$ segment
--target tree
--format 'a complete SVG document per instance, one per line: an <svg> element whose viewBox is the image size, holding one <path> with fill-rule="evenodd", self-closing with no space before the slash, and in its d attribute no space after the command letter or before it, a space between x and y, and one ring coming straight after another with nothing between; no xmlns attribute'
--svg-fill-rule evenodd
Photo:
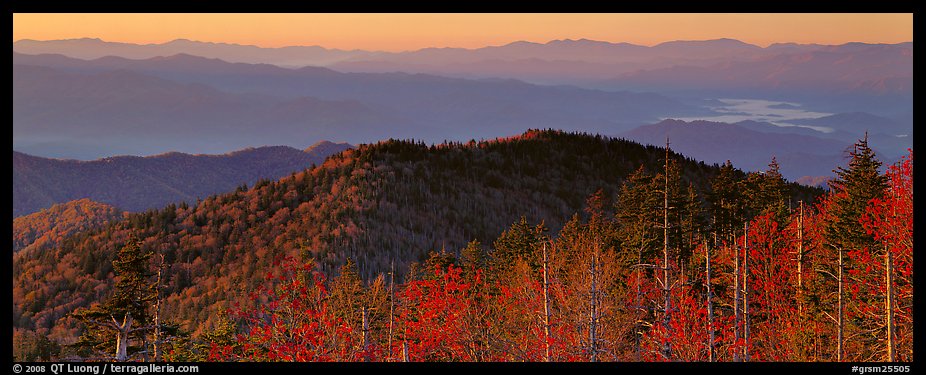
<svg viewBox="0 0 926 375"><path fill-rule="evenodd" d="M162 360L170 362L187 362L220 361L226 358L231 358L235 355L240 356L240 347L238 343L238 326L231 320L227 311L221 311L212 327L204 331L199 337L194 339L188 332L177 332L175 338L165 343Z"/></svg>
<svg viewBox="0 0 926 375"><path fill-rule="evenodd" d="M737 176L731 162L729 160L722 165L718 173L711 181L711 191L708 193L707 198L710 205L710 211L713 217L713 230L719 240L731 242L733 233L740 225L744 219L744 215L741 180Z"/></svg>
<svg viewBox="0 0 926 375"><path fill-rule="evenodd" d="M14 328L13 333L13 360L19 362L51 361L59 353L61 348L55 341L51 340L45 335L36 331Z"/></svg>
<svg viewBox="0 0 926 375"><path fill-rule="evenodd" d="M449 266L457 264L457 259L453 254L442 249L441 251L431 251L425 261L421 263L415 262L410 265L407 278L410 280L418 280L433 279L437 277L433 270L436 269L445 269Z"/></svg>
<svg viewBox="0 0 926 375"><path fill-rule="evenodd" d="M633 261L626 265L633 273L625 277L629 281L625 282L634 289L632 296L627 302L628 312L634 324L634 360L639 361L643 359L641 341L645 330L652 326L654 304L650 303L649 293L645 293L652 284L650 281L653 273L655 252L661 233L658 233L659 208L661 201L658 191L657 181L641 165L621 186L615 205L616 234L621 251L630 256Z"/></svg>
<svg viewBox="0 0 926 375"><path fill-rule="evenodd" d="M786 236L775 219L776 212L769 211L755 218L751 222L748 239L749 263L748 274L750 282L749 295L749 325L752 332L750 340L747 344L754 360L765 361L792 361L797 359L796 354L800 341L800 318L797 307L793 302L796 286L791 280L795 275L796 263L792 261L792 256Z"/></svg>
<svg viewBox="0 0 926 375"><path fill-rule="evenodd" d="M149 280L152 275L149 263L152 253L141 249L138 238L133 235L119 251L112 263L116 280L113 293L105 303L76 311L72 315L87 326L76 346L102 351L115 346L114 358L118 361L126 361L133 352L140 352L147 355L147 344L146 333L152 329L149 311L151 304L157 297L156 286ZM129 343L133 338L142 345L130 348Z"/></svg>
<svg viewBox="0 0 926 375"><path fill-rule="evenodd" d="M401 327L403 339L401 345L407 345L408 359L412 361L475 361L473 342L466 339L471 331L478 329L469 325L470 320L464 319L473 284L465 282L462 277L462 270L450 264L446 269L434 267L429 270L436 276L410 281L400 293L403 301L397 317L397 325Z"/></svg>
<svg viewBox="0 0 926 375"><path fill-rule="evenodd" d="M883 315L884 329L885 361L909 361L912 357L912 325L913 221L913 151L897 164L891 166L887 172L888 187L884 196L870 201L861 220L866 231L882 244L884 250L881 262L871 253L854 253L859 262L872 265L872 270L864 278L884 294L884 306L880 314L876 305L869 308L873 315ZM883 262L883 266L877 266L873 264ZM879 278L878 273L884 274Z"/></svg>
<svg viewBox="0 0 926 375"><path fill-rule="evenodd" d="M860 221L870 200L882 197L887 186L886 177L880 174L879 169L881 165L874 153L868 146L866 133L865 137L856 143L850 157L848 168L839 167L834 171L837 177L829 182L834 202L827 223L826 239L833 245L842 247L848 251L867 248L874 248L877 244L875 238L860 225Z"/></svg>
<svg viewBox="0 0 926 375"><path fill-rule="evenodd" d="M846 287L838 289L848 290L854 298L845 301L845 319L840 319L840 329L847 341L840 340L839 344L850 344L851 350L847 351L850 360L872 360L877 358L873 350L878 337L866 333L879 329L884 320L871 319L872 306L884 306L883 299L884 293L878 290L880 283L872 280L871 271L880 262L870 263L871 258L883 259L884 247L863 227L861 220L870 201L883 196L887 186L886 177L879 172L880 162L868 146L866 133L865 137L857 142L850 153L851 159L847 168L840 167L834 171L838 177L829 183L832 191L831 204L827 212L825 234L828 245L840 253L839 259L843 265L839 270L848 274L848 278L837 280ZM846 300L840 293L839 300Z"/></svg>
<svg viewBox="0 0 926 375"><path fill-rule="evenodd" d="M315 271L313 262L300 263L290 256L278 262L281 267L280 274L267 274L266 283L250 296L258 302L254 309L232 311L232 315L243 323L246 333L237 337L237 348L232 344L216 347L210 355L213 360L287 361L359 361L366 355L359 348L355 334L356 330L345 320L332 313L328 304L329 296L324 276Z"/></svg>
<svg viewBox="0 0 926 375"><path fill-rule="evenodd" d="M511 267L515 261L519 259L527 261L533 271L538 271L542 265L541 254L541 247L546 237L547 228L543 222L533 226L528 224L526 217L522 216L519 221L511 225L511 227L503 232L494 242L493 265L499 272L503 272Z"/></svg>
<svg viewBox="0 0 926 375"><path fill-rule="evenodd" d="M650 261L655 254L656 248L662 234L658 227L661 220L660 209L663 202L658 190L658 181L641 166L622 184L615 204L616 238L618 242L617 247L629 257L627 267Z"/></svg>
<svg viewBox="0 0 926 375"><path fill-rule="evenodd" d="M745 191L744 196L747 209L747 216L752 217L757 216L765 213L771 211L775 213L775 221L781 222L788 216L787 186L785 181L780 172L780 167L776 158L773 157L766 170L749 174L745 183Z"/></svg>
<svg viewBox="0 0 926 375"><path fill-rule="evenodd" d="M677 262L680 262L680 271L684 272L695 268L687 266L691 259L699 255L695 250L698 246L701 239L702 230L705 232L706 222L704 216L704 209L699 195L693 184L689 182L686 194L682 201L680 225L680 230L682 237L679 245L678 258Z"/></svg>
<svg viewBox="0 0 926 375"><path fill-rule="evenodd" d="M489 258L489 254L478 240L473 240L461 251L460 260L460 265L463 270L464 276L468 281L472 281L474 279L477 272L485 272L488 266Z"/></svg>
<svg viewBox="0 0 926 375"><path fill-rule="evenodd" d="M359 275L356 263L349 257L344 265L340 268L340 272L332 279L330 288L329 303L330 312L336 317L342 319L355 328L355 332L360 332L361 318L361 309L364 305L364 292L363 283Z"/></svg>

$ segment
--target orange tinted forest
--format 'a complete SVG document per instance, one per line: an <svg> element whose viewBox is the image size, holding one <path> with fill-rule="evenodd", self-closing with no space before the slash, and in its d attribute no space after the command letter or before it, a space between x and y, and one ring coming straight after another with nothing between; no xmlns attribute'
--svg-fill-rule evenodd
<svg viewBox="0 0 926 375"><path fill-rule="evenodd" d="M163 255L162 317L177 329L164 355L170 360L428 360L481 361L792 360L797 361L882 360L884 299L857 297L859 287L876 292L888 268L897 275L883 291L892 295L893 355L902 360L911 356L912 241L902 227L887 233L878 222L903 220L907 194L912 208L912 181L906 190L905 172L912 176L912 159L890 171L879 201L861 203L862 212L842 213L842 225L861 228L859 238L891 249L892 261L884 264L884 249L867 246L834 255L847 259L844 305L834 313L832 291L834 212L838 195L783 181L774 162L766 172L745 174L729 166L709 166L661 149L605 137L549 131L530 131L521 136L492 141L434 145L394 139L337 154L316 168L206 199L193 206L182 204L136 214L103 228L83 232L14 255L14 327L59 341L61 357L88 354L67 344L86 329L68 314L106 299L113 284L112 257L134 234L144 251ZM836 354L830 346L839 330L852 339ZM842 325L829 320L842 312ZM880 263L880 271L861 266ZM863 331L872 338L856 339Z"/></svg>

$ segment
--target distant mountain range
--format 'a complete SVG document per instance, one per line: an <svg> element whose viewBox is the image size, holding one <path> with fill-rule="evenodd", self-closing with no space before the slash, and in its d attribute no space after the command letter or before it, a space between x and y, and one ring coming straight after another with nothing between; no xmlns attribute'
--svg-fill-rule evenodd
<svg viewBox="0 0 926 375"><path fill-rule="evenodd" d="M449 63L470 63L489 60L513 61L523 59L586 61L596 63L619 63L626 62L645 63L661 59L683 59L691 61L729 57L736 58L747 58L775 52L780 49L795 50L811 50L825 47L817 45L774 45L767 49L732 39L722 39L699 41L672 41L650 47L625 43L615 43L582 39L553 40L546 43L519 41L499 46L490 46L472 49L460 48L426 48L418 50L401 52L390 52L355 50L347 51L316 46L294 46L278 48L267 48L249 45L203 42L179 39L159 44L140 44L109 42L94 38L41 41L25 39L14 42L14 50L22 53L33 54L59 54L82 59L94 59L107 56L117 56L134 59L141 59L185 53L233 62L262 63L293 67L312 66L323 66L361 61L374 62L410 63L425 65L445 65Z"/></svg>
<svg viewBox="0 0 926 375"><path fill-rule="evenodd" d="M652 92L675 97L730 98L758 98L798 102L815 111L832 113L867 112L912 128L912 103L913 43L881 44L853 43L834 45L779 43L764 48L732 39L666 42L651 47L631 44L578 39L553 40L545 43L522 41L473 49L457 48L428 48L406 52L346 51L313 46L274 48L178 40L160 44L141 45L107 42L95 38L50 41L21 40L14 43L14 63L31 64L15 54L55 54L93 60L95 68L136 70L178 81L204 83L221 90L291 96L311 96L323 99L354 99L373 105L372 96L380 96L376 83L384 78L394 83L411 78L403 75L355 75L350 78L375 86L370 94L352 85L318 84L317 79L296 78L274 67L325 67L347 73L417 73L469 79L516 79L535 84L575 86L612 91ZM317 68L298 70L330 77L340 83L345 78ZM390 86L385 90L403 100L414 94ZM205 57L204 61L173 57L178 54ZM219 59L236 64L217 65L207 59ZM420 77L416 84L432 84L429 78ZM147 60L143 62L125 62L125 58ZM63 67L46 61L37 65ZM598 131L590 128L576 130Z"/></svg>
<svg viewBox="0 0 926 375"><path fill-rule="evenodd" d="M766 170L773 156L777 159L783 176L791 181L807 176L831 176L834 168L845 165L846 151L851 143L830 139L825 139L809 135L780 133L757 130L765 128L774 129L775 125L752 122L744 122L733 124L703 121L688 122L677 120L666 120L659 123L640 127L620 134L618 136L645 144L664 146L667 136L673 150L703 162L721 164L729 160L737 167L747 171Z"/></svg>
<svg viewBox="0 0 926 375"><path fill-rule="evenodd" d="M868 132L870 142L887 163L912 148L912 42L895 44L850 43L836 46L786 43L760 47L730 39L667 42L652 47L587 40L556 40L545 43L520 42L474 49L432 48L404 52L340 51L315 46L272 48L179 40L162 44L138 45L81 39L47 42L25 40L14 43L14 149L35 155L87 159L118 154L156 154L168 150L215 153L261 145L287 145L302 148L292 140L331 139L358 144L390 138L431 141L485 139L519 133L528 128L549 128L633 137L646 143L669 132L684 152L702 160L722 162L728 158L747 170L762 169L775 154L788 177L826 176L842 159L844 149ZM716 98L762 98L802 104L791 109L833 113L829 116L789 120L794 125L834 129L825 133L802 127L780 127L761 122L740 122L736 126L642 127L667 118L709 118L716 114L705 104ZM534 83L582 85L599 89L543 85ZM307 66L296 69L280 66Z"/></svg>
<svg viewBox="0 0 926 375"><path fill-rule="evenodd" d="M857 90L870 91L876 93L912 93L912 43L886 45L882 44L870 45L860 43L816 49L803 49L746 60L731 60L700 67L681 64L670 67L644 70L623 74L610 83L617 87L636 87L705 90L720 89L748 89L777 88L781 90L828 90L836 93Z"/></svg>
<svg viewBox="0 0 926 375"><path fill-rule="evenodd" d="M835 139L852 144L863 137L867 131L869 144L880 152L879 155L887 159L895 159L907 154L907 149L913 147L913 129L906 125L893 120L863 112L849 112L836 114L819 118L791 120L788 122L796 124L825 127L839 129L831 133L814 134L824 138Z"/></svg>
<svg viewBox="0 0 926 375"><path fill-rule="evenodd" d="M325 65L351 58L371 54L367 51L346 51L313 46L298 46L278 48L266 48L248 45L202 42L181 39L159 44L140 44L109 42L94 38L81 38L75 39L41 41L25 39L14 42L14 51L30 54L59 54L82 59L95 59L108 56L118 56L133 59L145 59L162 56L169 56L183 53L235 62L259 64L263 63L276 65L301 67L311 65Z"/></svg>
<svg viewBox="0 0 926 375"><path fill-rule="evenodd" d="M230 191L243 184L252 184L260 178L276 179L323 162L327 156L340 152L354 146L323 141L305 150L281 146L253 148L222 155L191 155L174 152L150 157L125 156L113 157L92 161L62 160L37 157L13 151L13 217L26 215L57 204L83 198L87 198L129 211L140 211L180 202L195 203L198 198L205 198L210 195Z"/></svg>
<svg viewBox="0 0 926 375"><path fill-rule="evenodd" d="M728 60L700 66L682 63L667 67L654 67L626 73L587 86L596 88L622 90L645 90L664 94L722 98L759 98L797 102L816 111L833 113L862 111L889 118L912 128L913 43L887 44L873 44L851 43L845 45L806 49L786 50L782 53L743 60Z"/></svg>
<svg viewBox="0 0 926 375"><path fill-rule="evenodd" d="M250 146L288 144L297 139L345 139L344 134L375 132L378 127L398 123L388 115L356 101L344 100L327 100L304 97L284 99L262 95L228 93L200 84L181 83L125 70L109 70L88 74L68 72L39 66L14 65L13 129L14 149L44 156L89 159L119 154L154 154L170 150L219 153Z"/></svg>
<svg viewBox="0 0 926 375"><path fill-rule="evenodd" d="M464 80L426 75L394 74L340 73L324 68L287 69L269 65L233 63L187 55L135 60L111 57L88 61L56 55L33 56L14 53L14 149L46 156L85 158L93 150L112 156L111 146L135 151L131 154L155 153L170 150L218 153L250 146L290 144L293 139L333 139L354 143L373 142L388 138L414 138L432 142L489 138L516 134L533 127L612 133L665 117L711 113L657 94L600 91L570 87L538 86L514 80ZM86 152L78 156L67 151L76 148Z"/></svg>
<svg viewBox="0 0 926 375"><path fill-rule="evenodd" d="M809 89L835 92L856 91L878 93L909 93L912 89L912 42L893 44L848 43L840 45L777 43L764 48L733 39L664 42L651 47L631 44L578 39L553 40L546 43L519 41L503 45L471 49L459 48L426 48L412 51L396 52L327 49L319 46L301 46L270 48L232 44L200 42L180 39L165 43L144 45L108 42L87 38L49 41L21 40L14 43L13 51L30 54L57 54L84 59L94 59L110 56L138 59L187 54L235 62L271 64L290 67L325 66L344 72L382 73L387 72L425 73L445 76L475 78L513 78L535 83L585 85L622 89L654 91L653 87L675 90L748 89L796 90Z"/></svg>
<svg viewBox="0 0 926 375"><path fill-rule="evenodd" d="M454 76L479 77L510 77L539 83L562 84L574 84L614 77L620 74L637 70L671 66L678 63L693 64L699 66L729 59L746 59L772 53L757 46L730 39L722 39L703 41L672 41L650 47L625 43L614 43L584 39L575 40L566 39L540 43L520 41L500 46L492 46L474 49L454 48L429 48L401 53L360 55L329 65L334 70L356 72L415 72Z"/></svg>
<svg viewBox="0 0 926 375"><path fill-rule="evenodd" d="M911 130L896 121L882 117L863 112L851 112L849 113L841 113L818 118L807 119L789 120L790 123L837 129L841 132L856 134L862 134L867 131L870 134L897 134Z"/></svg>
<svg viewBox="0 0 926 375"><path fill-rule="evenodd" d="M649 46L580 39L553 40L545 43L518 41L503 45L470 49L462 48L426 48L412 51L396 52L327 49L319 46L295 46L279 48L266 48L248 45L202 42L180 39L160 44L137 44L110 42L89 38L42 41L22 40L13 43L14 51L29 54L58 54L83 59L95 59L108 56L141 59L187 54L235 62L293 67L326 66L345 72L394 72L427 73L447 76L513 78L550 83L574 84L583 79L597 80L621 77L624 85L652 76L666 80L695 67L703 68L696 77L685 76L685 80L698 79L709 82L711 87L730 84L731 79L746 83L760 84L772 80L781 83L793 77L809 72L806 68L840 79L853 79L874 84L869 88L879 90L890 89L889 85L898 83L883 80L883 76L897 69L901 77L909 77L912 72L912 42L888 45L880 44L848 43L841 45L778 43L765 48L728 38L710 40L672 41ZM753 75L770 69L778 74L755 76L750 81L740 81L739 74ZM728 76L719 77L704 73L715 73L718 67L739 72ZM847 71L855 74L864 73L861 77L845 77ZM832 69L819 70L820 63ZM873 82L881 82L888 85L880 87ZM815 80L828 79L814 75ZM794 83L811 84L808 80ZM895 65L884 66L885 61Z"/></svg>

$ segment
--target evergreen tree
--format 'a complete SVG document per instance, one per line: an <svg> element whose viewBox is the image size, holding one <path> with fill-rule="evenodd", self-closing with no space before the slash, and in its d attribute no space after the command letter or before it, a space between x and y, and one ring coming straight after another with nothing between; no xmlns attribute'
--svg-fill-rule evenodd
<svg viewBox="0 0 926 375"><path fill-rule="evenodd" d="M436 278L436 271L445 272L449 266L457 264L457 258L452 254L443 249L440 251L433 251L429 252L428 257L423 263L415 262L410 265L407 280L431 280Z"/></svg>
<svg viewBox="0 0 926 375"><path fill-rule="evenodd" d="M737 176L731 162L729 160L722 165L719 172L711 181L711 190L707 197L710 207L710 211L713 217L713 229L718 239L722 240L731 238L735 230L740 227L740 223L744 220L743 203L741 192L742 182Z"/></svg>
<svg viewBox="0 0 926 375"><path fill-rule="evenodd" d="M132 235L124 246L120 249L112 263L116 280L112 297L102 304L76 311L71 315L86 325L85 331L74 346L84 349L83 354L96 355L107 352L112 353L115 347L115 360L124 361L135 352L146 351L147 342L146 333L152 330L149 310L157 296L155 286L150 279L152 275L149 263L152 253L141 249L138 238ZM131 339L140 345L134 347L130 346Z"/></svg>
<svg viewBox="0 0 926 375"><path fill-rule="evenodd" d="M150 280L153 274L150 269L149 261L153 254L149 251L142 251L137 237L132 236L124 247L120 250L112 263L114 272L117 278L113 295L108 301L105 307L111 315L120 316L131 314L137 325L146 325L150 321L149 310L152 302L157 298L155 286Z"/></svg>
<svg viewBox="0 0 926 375"><path fill-rule="evenodd" d="M692 259L700 254L695 251L701 238L701 233L706 225L702 203L698 193L693 184L689 183L688 185L681 212L682 217L680 229L682 237L681 245L679 251L679 263L685 262L691 264ZM692 267L682 267L681 271L688 273Z"/></svg>
<svg viewBox="0 0 926 375"><path fill-rule="evenodd" d="M750 173L745 184L746 189L744 195L747 212L747 217L750 218L764 214L770 211L774 213L774 219L781 224L788 216L787 187L786 182L780 172L780 166L774 156L768 165L768 169L764 171L755 173Z"/></svg>
<svg viewBox="0 0 926 375"><path fill-rule="evenodd" d="M514 265L516 261L521 260L527 262L531 269L535 271L542 267L541 250L542 243L546 240L546 233L548 230L543 222L534 226L528 224L526 217L522 216L519 221L513 224L509 229L504 231L494 242L494 255L493 264L497 270L502 271L507 270Z"/></svg>
<svg viewBox="0 0 926 375"><path fill-rule="evenodd" d="M865 137L856 143L853 150L850 154L851 159L847 168L839 167L834 171L837 178L828 182L835 200L826 225L826 238L831 245L841 247L846 251L869 248L874 248L878 243L871 234L867 233L859 222L870 200L882 197L887 186L887 178L878 172L882 164L868 145L866 132Z"/></svg>
<svg viewBox="0 0 926 375"><path fill-rule="evenodd" d="M620 243L619 248L625 253L629 253L638 263L648 259L653 256L661 235L658 226L661 219L660 209L662 202L654 176L649 174L642 165L632 174L628 178L621 187L615 206L615 216L617 224L617 236Z"/></svg>
<svg viewBox="0 0 926 375"><path fill-rule="evenodd" d="M481 244L478 240L473 240L467 244L466 248L461 251L460 264L463 271L464 280L473 281L476 271L486 271L488 264L488 254Z"/></svg>
<svg viewBox="0 0 926 375"><path fill-rule="evenodd" d="M57 342L49 339L45 334L30 330L25 330L13 328L13 360L19 362L50 361L58 355L61 349Z"/></svg>
<svg viewBox="0 0 926 375"><path fill-rule="evenodd" d="M831 290L843 291L837 296L844 311L836 311L843 316L837 329L841 331L843 339L839 343L842 350L838 355L842 360L872 360L878 358L878 354L872 351L879 336L870 333L879 331L883 322L878 319L869 319L865 312L868 306L883 305L883 294L877 288L877 284L866 282L867 276L873 267L860 259L883 259L884 247L863 227L861 220L870 201L883 196L887 185L886 177L879 173L880 162L868 145L866 136L857 142L851 152L848 168L840 167L834 171L838 177L829 183L831 189L830 202L824 225L824 237L827 250L837 253L837 264L842 264L841 270L837 268L833 274L846 276L836 280L837 288Z"/></svg>

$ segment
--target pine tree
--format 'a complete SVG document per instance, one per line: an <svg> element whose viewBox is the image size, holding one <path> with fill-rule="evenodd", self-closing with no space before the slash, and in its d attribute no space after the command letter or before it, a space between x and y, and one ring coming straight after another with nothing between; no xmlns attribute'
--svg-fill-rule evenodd
<svg viewBox="0 0 926 375"><path fill-rule="evenodd" d="M658 224L661 219L660 208L662 201L653 175L649 173L642 166L632 173L621 187L615 205L615 217L617 225L617 236L619 243L619 248L626 253L630 253L634 262L629 265L647 262L654 256L661 233L658 229Z"/></svg>
<svg viewBox="0 0 926 375"><path fill-rule="evenodd" d="M441 251L433 251L429 252L428 257L424 262L415 262L410 265L407 279L412 280L429 280L437 278L436 272L445 272L448 267L457 263L457 260L455 255L442 249Z"/></svg>
<svg viewBox="0 0 926 375"><path fill-rule="evenodd" d="M150 303L156 299L155 285L150 280L153 275L150 269L149 260L153 254L149 251L143 251L140 246L138 238L133 236L119 252L113 262L113 269L117 279L112 296L107 303L107 309L113 315L120 316L131 314L134 320L139 324L147 324L149 320Z"/></svg>
<svg viewBox="0 0 926 375"><path fill-rule="evenodd" d="M133 235L119 251L112 263L116 279L113 294L105 303L76 311L71 315L86 324L86 329L75 346L93 350L99 353L109 351L115 346L114 358L118 361L125 361L131 355L130 351L147 353L146 332L151 330L149 312L152 303L157 297L156 286L150 279L152 275L149 263L152 253L141 249L138 238ZM131 348L128 342L133 338L140 346Z"/></svg>
<svg viewBox="0 0 926 375"><path fill-rule="evenodd" d="M880 174L879 169L882 164L876 157L873 151L868 145L866 132L866 136L854 145L854 150L850 153L851 159L847 168L839 167L834 171L837 177L829 183L835 199L832 212L827 222L826 237L830 244L841 247L849 251L876 247L877 242L872 235L867 233L860 223L861 218L869 201L873 199L882 197L887 186L886 177Z"/></svg>
<svg viewBox="0 0 926 375"><path fill-rule="evenodd" d="M768 165L768 169L764 171L755 173L750 173L746 182L745 202L748 209L747 216L750 218L761 215L770 211L774 212L776 222L783 222L788 215L787 188L786 182L780 172L780 166L774 156Z"/></svg>
<svg viewBox="0 0 926 375"><path fill-rule="evenodd" d="M705 228L706 224L704 217L704 211L701 200L698 193L693 184L689 183L682 204L680 226L681 239L678 256L679 257L680 271L686 273L692 273L698 268L686 266L692 262L692 259L700 255L695 251L701 238L700 232Z"/></svg>
<svg viewBox="0 0 926 375"><path fill-rule="evenodd" d="M861 220L870 201L883 196L887 185L885 176L880 174L879 170L881 163L869 147L866 136L857 142L850 153L851 159L847 168L840 167L834 171L838 177L830 182L831 194L831 202L825 224L824 237L829 248L838 252L841 266L838 270L849 277L838 279L837 290L849 291L854 298L841 294L837 296L842 302L843 309L839 328L843 338L839 343L846 349L837 354L849 354L848 360L868 360L879 359L876 353L872 352L877 345L877 336L863 333L877 331L884 321L867 317L868 306L883 306L883 293L879 293L876 282L867 282L868 274L874 266L865 259L883 259L884 247L863 227Z"/></svg>
<svg viewBox="0 0 926 375"><path fill-rule="evenodd" d="M713 230L719 240L724 241L732 242L732 236L734 232L740 225L744 219L743 204L743 198L741 192L742 183L740 179L736 176L736 172L729 160L722 165L719 172L711 181L711 190L707 196L708 201L710 204L710 211L713 217Z"/></svg>
<svg viewBox="0 0 926 375"><path fill-rule="evenodd" d="M475 274L480 271L485 272L488 265L488 254L484 248L478 240L472 240L461 252L460 259L460 263L463 273L465 279L470 282L475 279Z"/></svg>
<svg viewBox="0 0 926 375"><path fill-rule="evenodd" d="M526 261L533 271L537 271L542 267L541 250L542 243L546 240L546 233L548 230L543 222L533 226L528 224L526 217L522 216L519 221L515 223L507 230L502 233L494 242L494 266L500 272L507 270L514 265L517 260L521 260Z"/></svg>

